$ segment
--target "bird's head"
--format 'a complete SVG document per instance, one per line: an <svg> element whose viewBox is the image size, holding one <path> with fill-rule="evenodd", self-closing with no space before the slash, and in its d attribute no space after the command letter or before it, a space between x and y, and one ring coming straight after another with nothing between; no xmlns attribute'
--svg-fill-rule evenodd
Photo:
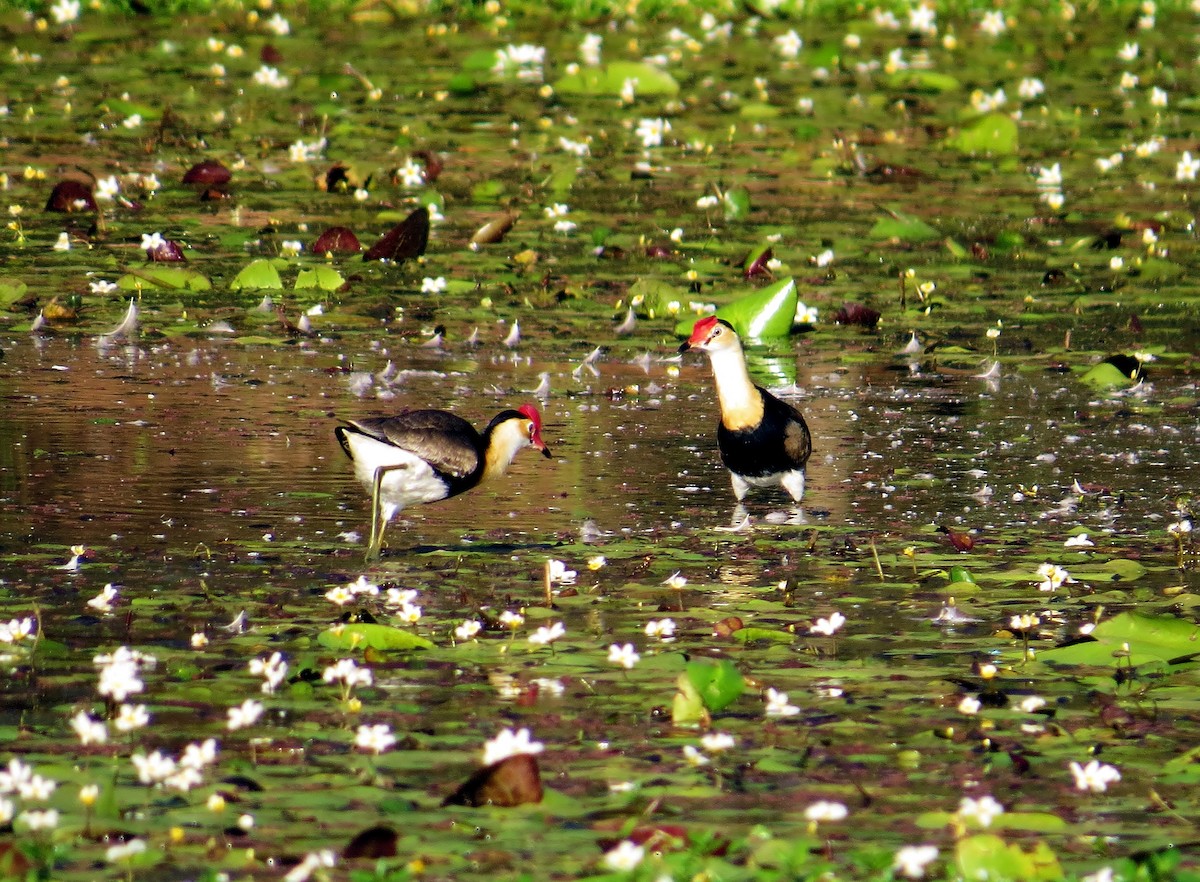
<svg viewBox="0 0 1200 882"><path fill-rule="evenodd" d="M540 413L533 405L525 404L516 409L526 420L526 431L529 445L542 452L543 456L550 457L551 453L541 437L541 431L542 423Z"/></svg>
<svg viewBox="0 0 1200 882"><path fill-rule="evenodd" d="M738 344L738 337L732 326L727 322L718 318L714 315L698 320L694 325L692 334L687 341L680 346L679 351L684 352L694 349L707 352L715 352L735 348Z"/></svg>

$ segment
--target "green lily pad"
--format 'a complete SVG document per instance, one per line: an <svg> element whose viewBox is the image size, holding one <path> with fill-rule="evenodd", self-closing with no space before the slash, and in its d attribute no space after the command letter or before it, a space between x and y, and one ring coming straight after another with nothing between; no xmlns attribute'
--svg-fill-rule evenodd
<svg viewBox="0 0 1200 882"><path fill-rule="evenodd" d="M921 243L941 238L941 232L919 218L893 209L885 216L876 221L869 234L874 239L892 239L912 243Z"/></svg>
<svg viewBox="0 0 1200 882"><path fill-rule="evenodd" d="M28 288L25 282L15 278L8 277L4 278L0 278L0 307L7 307L24 296Z"/></svg>
<svg viewBox="0 0 1200 882"><path fill-rule="evenodd" d="M996 834L975 834L958 841L955 852L959 875L967 879L987 879L996 882L1034 882L1038 880L1052 880L1062 878L1062 871L1053 852L1046 843L1040 841L1034 844L1028 853L1016 844L1009 844Z"/></svg>
<svg viewBox="0 0 1200 882"><path fill-rule="evenodd" d="M748 191L741 189L725 191L723 200L725 220L741 220L749 215L751 208L750 197Z"/></svg>
<svg viewBox="0 0 1200 882"><path fill-rule="evenodd" d="M795 279L789 278L742 297L718 309L716 315L733 326L740 336L747 339L759 339L785 337L790 332L796 311L797 299ZM676 335L684 337L690 336L696 318L688 318L678 323L675 329Z"/></svg>
<svg viewBox="0 0 1200 882"><path fill-rule="evenodd" d="M331 267L322 265L312 268L303 269L299 272L295 284L295 289L317 288L327 291L336 291L345 284L345 280L339 272Z"/></svg>
<svg viewBox="0 0 1200 882"><path fill-rule="evenodd" d="M628 80L635 80L635 93L640 97L674 95L678 93L680 86L673 76L660 68L644 62L617 61L602 67L588 67L560 78L554 85L554 91L563 94L620 96Z"/></svg>
<svg viewBox="0 0 1200 882"><path fill-rule="evenodd" d="M240 271L230 283L231 290L252 289L283 289L283 284L275 262L267 259L260 259L251 262Z"/></svg>
<svg viewBox="0 0 1200 882"><path fill-rule="evenodd" d="M341 650L349 650L361 648L398 651L416 649L429 649L434 647L433 643L427 639L409 631L384 625L369 623L354 623L335 627L322 632L318 637L318 643L327 648Z"/></svg>
<svg viewBox="0 0 1200 882"><path fill-rule="evenodd" d="M730 635L733 640L746 644L760 642L788 645L794 642L796 636L790 632L761 628L750 627L737 630Z"/></svg>
<svg viewBox="0 0 1200 882"><path fill-rule="evenodd" d="M1018 146L1018 125L1008 114L992 113L986 115L946 138L945 143L965 154L1006 155L1016 154Z"/></svg>
<svg viewBox="0 0 1200 882"><path fill-rule="evenodd" d="M1172 616L1156 616L1138 613L1126 612L1098 624L1091 634L1093 640L1043 651L1037 656L1043 661L1066 664L1112 665L1121 657L1134 666L1154 662L1176 663L1200 655L1200 631L1194 623Z"/></svg>
<svg viewBox="0 0 1200 882"><path fill-rule="evenodd" d="M142 290L148 287L155 288L177 289L198 292L209 290L212 286L208 278L196 271L182 267L163 265L151 265L144 268L129 272L119 278L117 284L121 290L132 291Z"/></svg>
<svg viewBox="0 0 1200 882"><path fill-rule="evenodd" d="M1107 391L1129 388L1133 386L1135 382L1132 378L1123 373L1119 368L1108 362L1103 362L1096 365L1080 377L1081 381L1098 390Z"/></svg>

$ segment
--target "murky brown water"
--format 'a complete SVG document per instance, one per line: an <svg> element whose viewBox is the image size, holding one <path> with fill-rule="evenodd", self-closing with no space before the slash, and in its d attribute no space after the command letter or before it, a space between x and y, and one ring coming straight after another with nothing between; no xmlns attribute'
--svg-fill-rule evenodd
<svg viewBox="0 0 1200 882"><path fill-rule="evenodd" d="M320 552L353 547L343 534L365 530L368 505L332 435L337 417L432 405L449 407L481 423L498 409L531 398L541 372L551 373L551 392L543 407L554 460L519 457L507 481L448 502L412 510L390 537L393 550L419 544L452 545L465 535L502 537L513 542L549 542L575 534L589 520L603 533L704 529L728 523L733 501L713 444L714 408L707 365L690 359L672 376L667 348L642 367L614 360L601 363L602 377L576 380L571 365L486 351L439 355L400 346L390 354L398 373L388 381L365 381L332 343L274 350L207 341L113 346L31 337L4 346L0 541L10 548L133 547L147 554L185 554L202 544L211 548L260 549L265 536ZM911 371L903 359L884 355L840 367L836 353L801 343L797 390L816 439L805 511L812 523L903 535L931 524L993 528L1048 521L1119 530L1139 530L1165 515L1193 477L1190 453L1200 437L1194 412L1152 402L1195 391L1184 378L1162 377L1148 400L1099 398L1067 375L1030 366L990 382L962 372ZM371 351L352 358L355 369L382 371L388 356ZM779 496L750 496L757 520L780 505ZM1100 492L1063 504L1073 480ZM1013 504L1012 493L1036 486L1025 502ZM765 380L771 376L769 361L755 366Z"/></svg>

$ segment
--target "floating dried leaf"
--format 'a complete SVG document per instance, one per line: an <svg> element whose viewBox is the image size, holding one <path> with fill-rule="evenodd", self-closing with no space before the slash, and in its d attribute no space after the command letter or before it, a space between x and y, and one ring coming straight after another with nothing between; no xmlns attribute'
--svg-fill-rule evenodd
<svg viewBox="0 0 1200 882"><path fill-rule="evenodd" d="M424 255L427 246L430 227L429 210L423 206L414 211L402 222L393 228L364 254L364 260L390 260L398 263Z"/></svg>

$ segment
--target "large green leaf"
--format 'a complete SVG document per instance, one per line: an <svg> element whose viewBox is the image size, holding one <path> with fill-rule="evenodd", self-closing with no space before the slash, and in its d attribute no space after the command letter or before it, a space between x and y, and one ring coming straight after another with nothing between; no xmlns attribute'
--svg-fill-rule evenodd
<svg viewBox="0 0 1200 882"><path fill-rule="evenodd" d="M947 137L945 144L967 154L1007 155L1016 154L1018 147L1018 131L1017 124L1009 115L1000 113L990 113Z"/></svg>
<svg viewBox="0 0 1200 882"><path fill-rule="evenodd" d="M153 288L180 289L196 292L209 290L212 286L208 278L197 271L178 266L162 265L150 265L143 268L129 272L119 278L117 284L120 289L131 291L141 290L148 287Z"/></svg>
<svg viewBox="0 0 1200 882"><path fill-rule="evenodd" d="M317 288L327 291L336 291L345 284L345 280L338 271L329 266L320 265L315 267L301 270L298 275L295 284L295 289Z"/></svg>
<svg viewBox="0 0 1200 882"><path fill-rule="evenodd" d="M704 661L691 662L687 666L684 675L710 711L720 711L739 697L744 690L744 678L730 660L722 660L715 663Z"/></svg>
<svg viewBox="0 0 1200 882"><path fill-rule="evenodd" d="M588 67L560 78L554 85L555 92L566 94L620 96L628 80L636 81L634 91L638 97L673 95L678 93L679 85L673 76L660 68L644 62L617 61L602 67Z"/></svg>
<svg viewBox="0 0 1200 882"><path fill-rule="evenodd" d="M1187 660L1200 654L1200 628L1190 621L1171 616L1161 616L1132 612L1125 612L1098 624L1090 634L1094 640L1042 651L1037 656L1042 661L1064 664L1112 665L1120 661L1135 666L1152 662L1170 663Z"/></svg>
<svg viewBox="0 0 1200 882"><path fill-rule="evenodd" d="M1133 386L1135 381L1124 373L1116 366L1108 362L1100 362L1080 377L1081 381L1098 390L1112 390L1129 388Z"/></svg>
<svg viewBox="0 0 1200 882"><path fill-rule="evenodd" d="M283 285L275 262L267 259L258 259L245 266L230 283L230 289L237 290L249 288L256 289L282 289Z"/></svg>
<svg viewBox="0 0 1200 882"><path fill-rule="evenodd" d="M965 879L986 879L990 882L1034 882L1038 880L1053 880L1062 878L1062 871L1054 854L1044 842L1036 842L1029 852L1024 852L1018 844L1009 844L994 834L976 834L959 840L956 847L955 854L960 876Z"/></svg>
<svg viewBox="0 0 1200 882"><path fill-rule="evenodd" d="M373 623L356 623L336 626L321 633L318 638L319 644L330 649L347 650L366 648L381 650L404 650L433 648L434 644L425 638L406 630Z"/></svg>
<svg viewBox="0 0 1200 882"><path fill-rule="evenodd" d="M22 280L10 277L0 278L0 306L6 307L24 296L28 287L26 283Z"/></svg>
<svg viewBox="0 0 1200 882"><path fill-rule="evenodd" d="M939 239L942 235L940 231L919 218L896 210L892 210L887 214L876 221L869 234L872 238L897 240L902 242L919 243Z"/></svg>
<svg viewBox="0 0 1200 882"><path fill-rule="evenodd" d="M794 278L788 278L735 300L717 309L716 315L734 327L740 337L751 339L758 339L784 337L790 333L795 315L797 303L796 284ZM675 330L677 336L689 337L696 320L694 316L677 323Z"/></svg>

